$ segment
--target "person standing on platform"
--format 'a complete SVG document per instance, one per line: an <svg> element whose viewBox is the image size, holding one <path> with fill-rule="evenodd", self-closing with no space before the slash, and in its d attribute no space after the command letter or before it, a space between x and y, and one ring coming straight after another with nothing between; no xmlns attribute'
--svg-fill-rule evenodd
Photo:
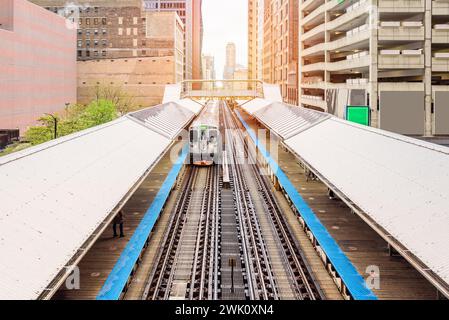
<svg viewBox="0 0 449 320"><path fill-rule="evenodd" d="M120 234L120 238L121 238L125 237L123 229L124 220L123 217L123 212L121 209L118 214L115 217L113 221L113 228L114 238L117 237L117 223L119 226Z"/></svg>

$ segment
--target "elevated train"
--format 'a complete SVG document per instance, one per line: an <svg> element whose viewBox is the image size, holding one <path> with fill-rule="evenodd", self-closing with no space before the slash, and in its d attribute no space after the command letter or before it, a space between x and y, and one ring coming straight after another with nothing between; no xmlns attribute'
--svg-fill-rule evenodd
<svg viewBox="0 0 449 320"><path fill-rule="evenodd" d="M192 124L189 129L189 140L190 164L196 166L211 166L219 162L221 151L221 142L219 122L219 109L221 101L211 101L206 106L199 116Z"/></svg>

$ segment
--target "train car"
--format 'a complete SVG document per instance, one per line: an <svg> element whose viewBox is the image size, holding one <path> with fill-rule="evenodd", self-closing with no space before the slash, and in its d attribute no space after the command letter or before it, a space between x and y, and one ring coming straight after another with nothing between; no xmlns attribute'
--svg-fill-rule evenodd
<svg viewBox="0 0 449 320"><path fill-rule="evenodd" d="M197 166L210 166L218 163L220 152L220 142L219 119L219 101L212 101L206 106L199 116L192 124L189 129L190 155L190 164Z"/></svg>

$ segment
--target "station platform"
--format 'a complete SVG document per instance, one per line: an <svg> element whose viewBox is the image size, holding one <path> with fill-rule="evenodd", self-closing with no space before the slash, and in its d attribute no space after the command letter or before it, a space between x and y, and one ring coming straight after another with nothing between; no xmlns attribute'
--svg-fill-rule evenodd
<svg viewBox="0 0 449 320"><path fill-rule="evenodd" d="M387 243L357 215L353 213L342 201L329 199L327 187L319 181L308 181L304 169L294 155L279 145L277 163L281 169L330 235L335 241L362 277L368 277L367 269L370 265L379 267L380 275L380 289L371 289L378 299L391 300L424 299L433 299L437 297L436 289L415 269L403 258L399 256L390 256ZM238 109L240 116L255 133L259 129L266 129L263 125L242 109ZM266 149L270 151L270 140L268 136ZM305 233L301 228L299 232Z"/></svg>
<svg viewBox="0 0 449 320"><path fill-rule="evenodd" d="M60 300L95 300L130 240L159 191L173 166L170 157L170 153L173 148L179 149L181 145L175 144L161 159L136 191L131 197L123 208L124 216L124 228L125 238L113 238L112 223L107 227L93 246L81 261L78 266L80 270L80 290L67 290L64 286L54 295L53 299Z"/></svg>

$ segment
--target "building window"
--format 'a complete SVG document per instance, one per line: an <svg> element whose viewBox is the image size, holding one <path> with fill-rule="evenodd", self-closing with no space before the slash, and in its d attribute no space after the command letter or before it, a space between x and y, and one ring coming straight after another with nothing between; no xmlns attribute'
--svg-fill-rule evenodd
<svg viewBox="0 0 449 320"><path fill-rule="evenodd" d="M86 52L86 57L90 57L90 52L88 49Z"/></svg>
<svg viewBox="0 0 449 320"><path fill-rule="evenodd" d="M95 35L98 35L98 29L95 29L94 32Z"/></svg>
<svg viewBox="0 0 449 320"><path fill-rule="evenodd" d="M90 25L90 18L86 18L86 22L85 20L86 25Z"/></svg>
<svg viewBox="0 0 449 320"><path fill-rule="evenodd" d="M105 39L102 40L102 44L105 48L107 45L107 40Z"/></svg>
<svg viewBox="0 0 449 320"><path fill-rule="evenodd" d="M102 56L104 56L105 57L107 53L106 50L102 50Z"/></svg>
<svg viewBox="0 0 449 320"><path fill-rule="evenodd" d="M102 31L103 35L106 35L107 31L108 30L104 29Z"/></svg>
<svg viewBox="0 0 449 320"><path fill-rule="evenodd" d="M107 23L107 19L106 18L102 18L102 25L106 25Z"/></svg>
<svg viewBox="0 0 449 320"><path fill-rule="evenodd" d="M82 50L78 50L78 57L82 57Z"/></svg>
<svg viewBox="0 0 449 320"><path fill-rule="evenodd" d="M90 45L90 40L86 40L86 46L89 47Z"/></svg>
<svg viewBox="0 0 449 320"><path fill-rule="evenodd" d="M78 42L78 47L82 47L82 42L80 39Z"/></svg>
<svg viewBox="0 0 449 320"><path fill-rule="evenodd" d="M94 25L98 25L99 21L99 19L98 18L94 18Z"/></svg>

